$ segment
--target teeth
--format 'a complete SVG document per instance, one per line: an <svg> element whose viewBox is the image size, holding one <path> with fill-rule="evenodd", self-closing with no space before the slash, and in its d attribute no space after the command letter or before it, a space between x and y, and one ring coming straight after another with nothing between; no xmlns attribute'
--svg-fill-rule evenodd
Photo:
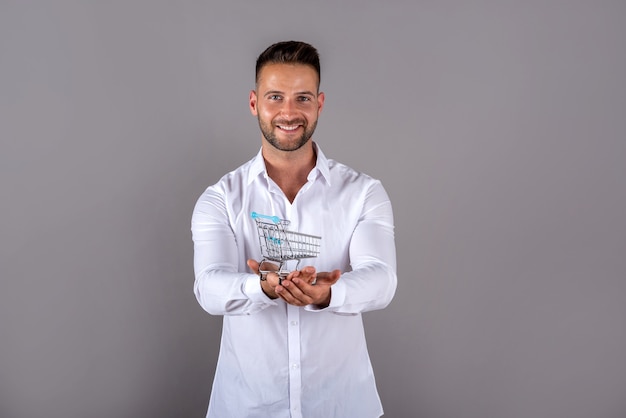
<svg viewBox="0 0 626 418"><path fill-rule="evenodd" d="M292 130L296 130L299 126L300 125L287 126L279 125L279 129L280 128L284 130L288 130L290 131Z"/></svg>

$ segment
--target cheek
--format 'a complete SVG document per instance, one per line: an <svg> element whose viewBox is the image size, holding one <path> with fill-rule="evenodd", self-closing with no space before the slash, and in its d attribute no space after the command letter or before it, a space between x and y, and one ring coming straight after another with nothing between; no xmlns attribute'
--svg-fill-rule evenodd
<svg viewBox="0 0 626 418"><path fill-rule="evenodd" d="M312 120L317 120L319 115L319 110L315 109L313 109L306 113L309 120L314 121Z"/></svg>
<svg viewBox="0 0 626 418"><path fill-rule="evenodd" d="M263 124L266 128L271 128L273 124L274 116L270 112L264 111L260 111L257 116L257 117L262 125Z"/></svg>
<svg viewBox="0 0 626 418"><path fill-rule="evenodd" d="M266 109L263 111L259 112L259 117L263 120L268 122L268 123L272 121L274 116L273 117L273 112L271 112Z"/></svg>
<svg viewBox="0 0 626 418"><path fill-rule="evenodd" d="M259 108L257 108L257 112L262 116L266 118L271 118L277 113L278 107L274 105L265 104L265 105Z"/></svg>

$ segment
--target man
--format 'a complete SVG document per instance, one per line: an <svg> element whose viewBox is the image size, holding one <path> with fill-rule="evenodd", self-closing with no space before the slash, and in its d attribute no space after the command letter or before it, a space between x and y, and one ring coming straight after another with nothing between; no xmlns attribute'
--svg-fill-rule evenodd
<svg viewBox="0 0 626 418"><path fill-rule="evenodd" d="M387 307L395 292L397 279L392 209L389 199L380 182L326 157L312 138L326 96L319 91L320 67L317 50L306 43L290 41L273 44L258 57L256 68L256 85L249 97L250 111L257 117L262 135L261 149L255 158L227 175L204 192L197 202L192 219L195 278L194 291L200 305L211 314L224 316L220 353L207 415L211 418L280 418L284 417L329 418L375 418L383 414L366 346L361 312ZM322 237L319 257L306 260L307 266L281 279L275 272L259 275L259 262L262 258L255 220L251 216L252 211L289 220L289 230ZM276 270L269 263L260 270Z"/></svg>

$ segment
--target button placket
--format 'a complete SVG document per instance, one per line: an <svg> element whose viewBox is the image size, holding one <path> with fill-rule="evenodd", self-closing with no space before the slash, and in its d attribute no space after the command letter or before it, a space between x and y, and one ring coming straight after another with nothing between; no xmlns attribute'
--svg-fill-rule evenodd
<svg viewBox="0 0 626 418"><path fill-rule="evenodd" d="M302 384L301 377L301 359L300 355L301 351L300 327L299 324L300 308L289 304L287 308L288 340L288 344L289 384L289 402L292 413L292 417L300 417Z"/></svg>

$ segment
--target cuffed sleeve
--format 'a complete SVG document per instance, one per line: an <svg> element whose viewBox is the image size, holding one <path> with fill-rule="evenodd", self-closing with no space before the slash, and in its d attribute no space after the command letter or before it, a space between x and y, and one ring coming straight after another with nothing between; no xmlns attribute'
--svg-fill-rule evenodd
<svg viewBox="0 0 626 418"><path fill-rule="evenodd" d="M374 182L368 191L360 218L356 226L350 242L350 261L352 270L343 274L338 282L333 286L330 310L336 313L348 314L364 312L384 308L391 302L397 286L396 257L392 207L386 192L379 182Z"/></svg>
<svg viewBox="0 0 626 418"><path fill-rule="evenodd" d="M209 188L199 199L194 210L191 227L194 246L194 268L195 272L194 293L201 307L211 314L216 315L249 315L260 311L268 307L276 305L261 289L258 276L253 274L240 272L238 268L241 261L236 237L229 223L229 218L224 199L218 188Z"/></svg>

